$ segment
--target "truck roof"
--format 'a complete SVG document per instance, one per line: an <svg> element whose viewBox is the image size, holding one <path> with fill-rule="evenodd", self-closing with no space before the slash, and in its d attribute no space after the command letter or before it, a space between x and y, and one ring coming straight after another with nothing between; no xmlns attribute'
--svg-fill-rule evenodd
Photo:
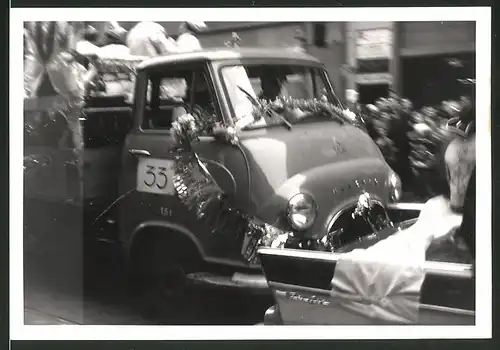
<svg viewBox="0 0 500 350"><path fill-rule="evenodd" d="M308 54L289 48L274 49L260 48L238 48L238 49L223 47L185 53L175 53L148 59L144 61L137 66L138 70L157 67L167 64L174 63L204 60L208 61L219 60L226 60L248 58L255 58L286 59L309 61L320 65L320 61L314 57Z"/></svg>

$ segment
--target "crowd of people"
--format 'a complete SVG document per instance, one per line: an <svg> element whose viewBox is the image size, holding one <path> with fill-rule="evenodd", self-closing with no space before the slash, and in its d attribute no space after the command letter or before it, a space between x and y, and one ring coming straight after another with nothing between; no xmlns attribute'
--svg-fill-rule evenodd
<svg viewBox="0 0 500 350"><path fill-rule="evenodd" d="M463 220L458 230L451 236L447 232L446 237L453 237L453 244L464 244L474 260L475 258L475 168L476 164L475 119L475 84L467 84L464 88L462 96L455 101L443 101L440 106L431 107L425 106L417 110L409 100L400 97L391 90L388 98L380 98L374 104L364 105L357 103L357 94L354 90L347 93L348 107L358 111L363 117L370 136L375 140L390 165L402 178L405 190L425 201L430 198L421 214L422 219L429 213L432 220L425 219L430 223L437 218L442 221L452 213L463 214ZM447 249L440 245L437 249Z"/></svg>
<svg viewBox="0 0 500 350"><path fill-rule="evenodd" d="M451 127L465 137L474 133L475 107L473 96L474 90L464 91L464 95L456 101L443 101L440 106L425 106L419 109L415 108L410 100L398 96L394 91L390 91L389 97L376 100L374 104L362 105L357 102L357 93L353 91L347 91L347 102L350 109L355 110L363 116L369 133L378 145L387 161L400 176L405 184L405 190L411 192L418 197L426 198L440 192L446 186L445 175L439 165L443 160L443 147L453 135L450 131Z"/></svg>

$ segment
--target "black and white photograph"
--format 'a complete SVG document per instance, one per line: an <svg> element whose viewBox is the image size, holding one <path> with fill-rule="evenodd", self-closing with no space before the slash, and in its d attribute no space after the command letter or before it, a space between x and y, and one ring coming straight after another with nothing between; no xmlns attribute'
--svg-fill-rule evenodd
<svg viewBox="0 0 500 350"><path fill-rule="evenodd" d="M491 17L490 8L459 8L243 9L181 9L15 9L11 11L10 214L11 338L25 339L176 339L431 338L492 337L491 262L491 117L490 113Z"/></svg>

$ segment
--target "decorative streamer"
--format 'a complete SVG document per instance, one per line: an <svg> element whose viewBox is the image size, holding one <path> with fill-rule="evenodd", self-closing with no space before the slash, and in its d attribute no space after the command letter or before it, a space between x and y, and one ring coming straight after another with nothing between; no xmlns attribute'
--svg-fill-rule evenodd
<svg viewBox="0 0 500 350"><path fill-rule="evenodd" d="M176 146L172 151L176 164L174 180L174 187L180 200L190 212L194 214L198 220L211 229L213 235L226 235L226 237L234 237L236 243L241 246L241 253L245 260L252 264L258 263L257 250L259 246L264 246L280 248L284 246L293 235L288 232L284 232L274 227L248 215L233 206L231 199L225 195L191 147L191 143L195 141L199 134L195 119L192 115L186 114L172 124L172 133Z"/></svg>

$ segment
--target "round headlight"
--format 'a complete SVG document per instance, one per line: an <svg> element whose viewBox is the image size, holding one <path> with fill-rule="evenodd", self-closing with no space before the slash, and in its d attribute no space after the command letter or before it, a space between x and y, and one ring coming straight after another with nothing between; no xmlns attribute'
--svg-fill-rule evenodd
<svg viewBox="0 0 500 350"><path fill-rule="evenodd" d="M313 198L309 195L303 193L299 193L291 198L288 203L286 214L289 224L296 230L306 230L312 226L316 218L317 211L317 207L316 203Z"/></svg>
<svg viewBox="0 0 500 350"><path fill-rule="evenodd" d="M401 199L402 195L402 185L401 181L399 177L395 172L391 172L389 175L387 184L389 188L390 194L389 192L390 201L395 202Z"/></svg>

